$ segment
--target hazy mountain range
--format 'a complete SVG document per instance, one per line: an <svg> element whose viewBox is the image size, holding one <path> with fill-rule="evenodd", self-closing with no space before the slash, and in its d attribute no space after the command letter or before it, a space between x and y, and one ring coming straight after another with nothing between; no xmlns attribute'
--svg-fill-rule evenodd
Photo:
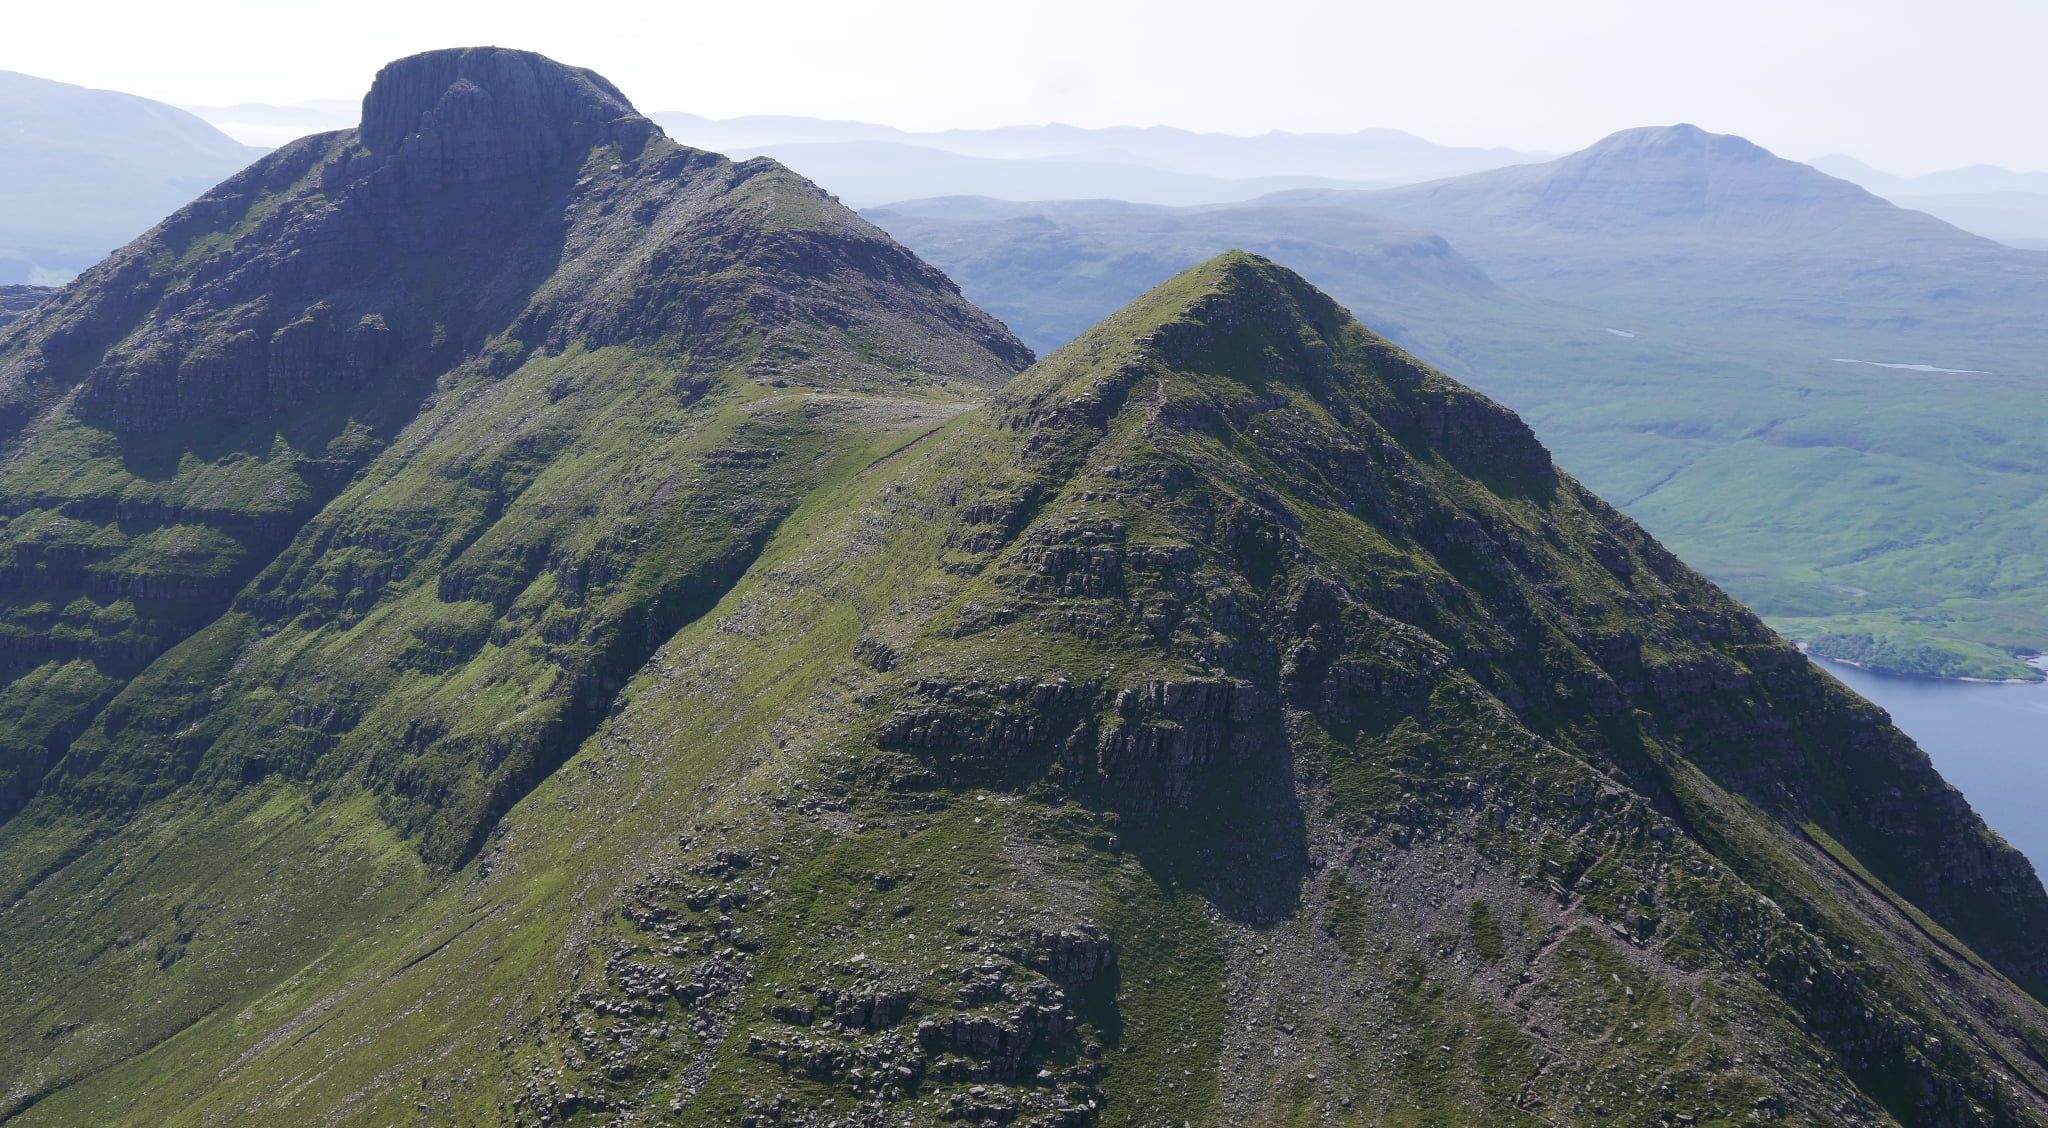
<svg viewBox="0 0 2048 1128"><path fill-rule="evenodd" d="M131 95L94 90L0 70L0 216L0 284L65 281L254 159L259 151L240 144L188 112Z"/></svg>
<svg viewBox="0 0 2048 1128"><path fill-rule="evenodd" d="M823 184L850 206L863 207L930 195L994 196L1017 199L1111 199L1174 205L1187 205L1242 200L1288 189L1366 187L1395 181L1369 181L1303 176L1227 177L1203 175L1103 158L1004 158L971 156L921 145L882 141L839 141L786 143L713 149L737 157L768 156Z"/></svg>
<svg viewBox="0 0 2048 1128"><path fill-rule="evenodd" d="M1501 148L1465 148L1439 145L1397 129L1370 129L1347 133L1294 133L1275 131L1251 137L1165 127L1087 128L1063 125L1017 126L990 129L914 132L863 123L766 116L714 120L684 113L656 113L653 118L681 142L709 148L744 151L773 145L872 142L914 145L976 157L1011 160L1046 159L1114 161L1209 177L1286 175L1355 180L1416 181L1540 159L1546 155Z"/></svg>
<svg viewBox="0 0 2048 1128"><path fill-rule="evenodd" d="M1163 279L1043 360L923 260L789 169L677 145L598 74L494 48L426 53L380 71L356 129L295 141L226 180L0 332L0 1120L12 1125L922 1125L1117 1128L1333 1123L1570 1125L2048 1123L2048 891L1890 722L1560 468L1514 412L1410 356L1282 264L1235 250ZM1330 209L1416 286L1534 317L1566 308L1552 298L1502 299L1476 259L1352 207ZM1646 185L1723 144L1635 137ZM1464 199L1544 228L1521 177L1469 185ZM1595 178L1557 179L1556 216L1599 215Z"/></svg>
<svg viewBox="0 0 2048 1128"><path fill-rule="evenodd" d="M1983 165L1907 177L1887 173L1840 154L1814 159L1811 164L1834 176L1858 184L1901 205L1929 212L1965 229L2021 247L2048 250L2048 172L2019 172L1995 166Z"/></svg>
<svg viewBox="0 0 2048 1128"><path fill-rule="evenodd" d="M1105 199L1172 205L1241 202L1286 189L1375 187L1419 182L1545 159L1547 154L1438 145L1397 130L1377 129L1341 134L1271 133L1247 137L1166 128L1039 126L916 132L868 123L781 116L710 119L681 112L652 115L681 142L737 156L769 155L814 178L857 207L875 206L906 199L962 195L1014 200ZM0 224L0 281L62 280L235 168L255 151L160 103L13 75L0 88L13 121L37 123L11 137L6 154L15 198ZM1831 156L1812 162L1827 172L1978 233L2025 248L2048 244L2048 173L2018 173L1987 166L1907 178L1892 176L1846 157ZM333 99L279 106L254 103L190 108L192 113L249 145L272 146L306 134L352 127L357 104Z"/></svg>
<svg viewBox="0 0 2048 1128"><path fill-rule="evenodd" d="M187 109L245 144L273 148L314 133L353 128L359 122L360 102L347 100L314 100L284 105L245 102L222 106L191 106Z"/></svg>
<svg viewBox="0 0 2048 1128"><path fill-rule="evenodd" d="M1539 154L1438 145L1397 130L1377 129L1345 134L1274 133L1245 137L1168 128L1081 128L1057 125L918 132L869 123L767 115L715 120L683 112L650 115L677 141L737 157L770 156L804 173L858 207L933 195L985 195L1016 199L1097 198L1168 204L1226 202L1298 187L1359 187L1410 182L1540 158ZM279 107L250 104L194 110L239 137L271 140L354 124L353 107L337 101Z"/></svg>
<svg viewBox="0 0 2048 1128"><path fill-rule="evenodd" d="M1175 205L1241 202L1265 193L1293 187L1366 187L1413 183L1545 159L1551 155L1510 149L1442 146L1398 130L1372 129L1348 133L1284 133L1238 136L1161 127L1086 128L1058 125L916 132L870 123L769 114L718 120L677 111L651 115L678 141L737 156L769 155L802 171L857 207L935 196L974 195L1018 201L1096 199ZM1825 172L1976 233L2031 250L2048 247L2048 172L2019 172L1986 165L1901 178L1837 153L1809 162ZM327 101L278 106L193 107L193 111L246 143L270 145L310 132L350 127L356 118L354 103Z"/></svg>
<svg viewBox="0 0 2048 1128"><path fill-rule="evenodd" d="M1045 350L1064 342L1166 273L1233 246L1291 260L1376 328L1514 405L1586 480L1788 631L1850 646L1872 632L1900 642L1901 671L2023 677L2031 672L1998 652L2042 648L2048 636L2048 533L2041 358L2048 355L2048 256L1981 239L1735 138L1679 127L1624 132L1572 157L1381 192L1298 192L1238 206L1178 210L1106 204L935 200L872 210L869 216L960 280L967 293Z"/></svg>
<svg viewBox="0 0 2048 1128"><path fill-rule="evenodd" d="M726 153L773 156L860 206L931 195L981 195L1009 199L1109 199L1168 204L1222 203L1294 186L1364 187L1433 179L1542 157L1512 150L1445 147L1397 130L1379 129L1342 134L1270 133L1248 137L1165 128L1084 128L1056 125L915 133L861 123L781 117L758 117L716 120L678 113L659 113L652 116L677 140ZM905 191L921 183L927 190Z"/></svg>

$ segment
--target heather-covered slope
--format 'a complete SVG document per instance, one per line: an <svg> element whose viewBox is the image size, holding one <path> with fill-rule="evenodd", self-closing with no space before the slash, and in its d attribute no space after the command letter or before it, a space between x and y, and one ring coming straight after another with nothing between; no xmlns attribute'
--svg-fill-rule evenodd
<svg viewBox="0 0 2048 1128"><path fill-rule="evenodd" d="M199 756L202 779L13 901L0 940L49 995L5 1000L19 1060L49 1082L18 1123L1132 1124L1784 1122L1788 1123L2048 1123L2042 887L1899 733L1552 465L1518 419L1373 337L1295 275L1235 254L1178 277L1012 383L991 407L904 429L815 483L711 608L665 641L577 754L508 812L475 858L454 871L423 867L361 792L313 773L239 770L259 730L227 730ZM236 704L318 683L273 652L313 653L307 642L258 642L210 684ZM235 962L267 971L142 1041L114 1001L188 992ZM379 623L463 593L399 590L362 613L350 656L401 652ZM126 1035L134 1057L93 1049ZM508 692L482 679L461 700Z"/></svg>

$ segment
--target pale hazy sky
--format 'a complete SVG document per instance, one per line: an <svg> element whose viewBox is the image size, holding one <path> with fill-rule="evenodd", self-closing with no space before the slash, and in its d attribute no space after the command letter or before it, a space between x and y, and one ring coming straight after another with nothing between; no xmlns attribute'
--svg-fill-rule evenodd
<svg viewBox="0 0 2048 1128"><path fill-rule="evenodd" d="M1623 127L1684 121L1747 136L1791 158L1840 150L1903 173L1979 162L2048 170L2048 0L1402 0L1398 3L1063 0L974 4L960 0L796 0L717 3L626 0L363 0L319 5L288 0L1 0L0 68L188 104L358 98L382 61L427 48L488 43L527 48L606 73L644 110L683 110L716 117L765 112L849 118L920 128L1061 121L1084 125L1166 124L1239 133L1397 126L1442 142L1569 150Z"/></svg>

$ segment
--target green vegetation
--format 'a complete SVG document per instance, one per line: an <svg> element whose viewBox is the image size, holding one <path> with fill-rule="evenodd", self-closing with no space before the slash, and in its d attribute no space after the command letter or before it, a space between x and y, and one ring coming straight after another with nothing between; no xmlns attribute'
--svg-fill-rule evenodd
<svg viewBox="0 0 2048 1128"><path fill-rule="evenodd" d="M1905 676L1983 679L1987 680L2040 680L2040 672L2029 666L2016 666L2009 656L1938 637L1917 637L1899 632L1878 634L1816 634L1806 641L1809 654L1855 665L1878 672Z"/></svg>
<svg viewBox="0 0 2048 1128"><path fill-rule="evenodd" d="M806 451L787 494L757 458L745 495L777 516L730 581L626 680L592 736L505 812L467 860L437 828L473 809L447 799L424 808L350 744L385 715L447 719L433 763L489 765L490 737L528 723L600 598L633 599L629 568L568 604L560 565L502 594L448 549L365 605L343 583L252 583L245 609L181 645L123 694L178 716L177 694L230 686L195 779L116 831L43 801L0 831L25 895L0 931L0 946L32 956L36 998L0 998L18 1039L21 1124L302 1117L599 1123L627 1109L668 1109L684 1124L865 1116L1090 1124L1361 1122L1607 1123L1916 1110L1879 1081L1912 1070L2025 1119L1974 1056L1899 1056L1889 1029L1999 1030L2040 1008L2005 979L2038 967L2030 931L2047 898L1926 877L1870 820L1910 818L1936 850L2016 867L1965 810L1919 800L1937 782L1921 760L1863 764L1850 791L1799 748L1834 748L1860 706L1565 478L1507 413L1384 347L1291 275L1237 256L1179 277L974 411L891 393L793 393L761 383L691 400L679 450L570 421L643 371L619 353L568 354L438 397L426 448L382 458L280 557L277 572L371 513L453 512L436 459L552 449L520 474L529 503L641 452L711 474L693 449ZM282 698L334 703L344 669L371 704L299 766L247 766ZM485 406L567 383L586 390L529 419L593 438L539 449ZM303 854L361 868L310 888L276 875ZM1880 816L1854 794L1890 772L1905 805ZM691 538L745 525L747 508L688 515ZM1796 832L1748 798L1808 794ZM671 576L705 553L639 533ZM1727 762L1725 724L1745 724L1747 761ZM1656 671L1718 668L1724 691ZM484 538L520 529L514 501ZM288 624L253 646L255 616ZM134 848L175 831L183 852ZM1683 808L1697 839L1655 812Z"/></svg>
<svg viewBox="0 0 2048 1128"><path fill-rule="evenodd" d="M510 83L618 131L560 158L566 253L396 417L335 409L302 432L201 399L152 432L163 369L136 368L100 414L54 399L8 440L46 499L7 527L31 577L6 606L22 625L160 642L127 672L83 656L50 655L10 680L0 721L68 736L0 833L0 1119L12 1125L459 1124L1353 1124L1931 1121L1963 1101L1989 1123L2039 1123L2048 892L1878 716L1554 466L1517 417L1372 335L1294 273L1238 253L1170 279L1058 354L1005 381L1023 351L921 264L784 172L647 143L598 78L508 51L425 55L379 85L437 105L441 91ZM249 513L280 483L271 542L238 541L229 511L92 510L93 490L183 489L203 479ZM211 582L226 559L238 586L184 621L81 576L89 563ZM387 329L432 352L469 336L452 305ZM286 473L349 449L348 474ZM255 253L266 226L207 255Z"/></svg>

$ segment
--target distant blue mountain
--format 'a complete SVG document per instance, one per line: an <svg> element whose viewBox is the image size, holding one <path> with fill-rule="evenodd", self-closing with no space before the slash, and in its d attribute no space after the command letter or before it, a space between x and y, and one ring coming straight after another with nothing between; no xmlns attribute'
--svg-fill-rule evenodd
<svg viewBox="0 0 2048 1128"><path fill-rule="evenodd" d="M2048 172L2018 171L1997 166L1978 165L1909 177L1894 175L1842 154L1832 154L1807 162L1828 174L1850 181L1899 204L1933 214L1961 228L2021 248L2048 249Z"/></svg>
<svg viewBox="0 0 2048 1128"><path fill-rule="evenodd" d="M1543 159L1545 155L1507 149L1442 146L1399 130L1377 129L1341 134L1276 132L1246 137L1162 127L1085 128L1058 124L917 133L869 123L774 116L715 120L678 112L651 115L677 141L734 156L767 155L783 161L845 199L863 206L910 198L968 195L1010 200L1109 199L1172 205L1234 202L1288 187L1387 187Z"/></svg>
<svg viewBox="0 0 2048 1128"><path fill-rule="evenodd" d="M147 99L0 71L0 200L0 283L64 282L254 159L261 151L240 144L191 113Z"/></svg>

